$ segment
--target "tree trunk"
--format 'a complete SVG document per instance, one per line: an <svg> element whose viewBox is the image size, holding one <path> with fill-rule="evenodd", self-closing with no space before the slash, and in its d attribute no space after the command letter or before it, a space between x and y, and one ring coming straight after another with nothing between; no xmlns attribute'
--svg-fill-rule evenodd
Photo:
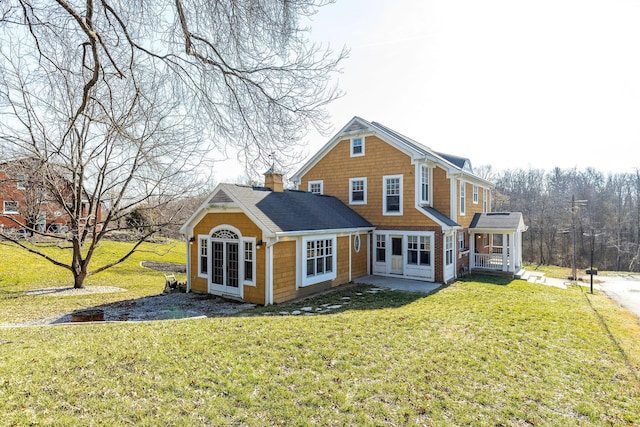
<svg viewBox="0 0 640 427"><path fill-rule="evenodd" d="M75 268L73 272L74 276L74 288L77 289L83 289L85 286L84 282L86 278L87 275L86 268L78 267L76 268Z"/></svg>

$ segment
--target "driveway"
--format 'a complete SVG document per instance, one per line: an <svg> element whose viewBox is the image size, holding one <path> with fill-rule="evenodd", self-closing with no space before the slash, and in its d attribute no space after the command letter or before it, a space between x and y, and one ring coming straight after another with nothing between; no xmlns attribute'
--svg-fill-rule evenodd
<svg viewBox="0 0 640 427"><path fill-rule="evenodd" d="M619 304L633 313L640 319L640 274L619 274L617 275L598 276L598 279L604 283L598 284L598 288L605 292L608 297L614 300Z"/></svg>

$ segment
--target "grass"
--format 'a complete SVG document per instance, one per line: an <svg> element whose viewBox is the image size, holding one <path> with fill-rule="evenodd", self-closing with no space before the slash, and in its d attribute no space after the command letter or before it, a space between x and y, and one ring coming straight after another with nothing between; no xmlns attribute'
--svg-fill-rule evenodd
<svg viewBox="0 0 640 427"><path fill-rule="evenodd" d="M84 308L152 295L160 294L164 290L165 281L163 273L139 267L141 261L184 262L185 258L184 242L172 241L168 244L145 243L139 252L134 253L128 260L110 269L87 278L85 282L86 286L115 286L128 290L124 292L78 296L33 296L25 295L25 291L43 288L73 287L73 275L67 270L56 266L35 255L19 249L10 244L0 244L0 307L0 323L18 323L38 318L43 318ZM102 241L96 253L93 268L120 257L130 246L126 243L107 241ZM66 261L71 258L71 251L54 246L44 248L48 254L58 259ZM185 275L175 275L179 281L185 281Z"/></svg>
<svg viewBox="0 0 640 427"><path fill-rule="evenodd" d="M640 327L637 319L608 300L603 294L589 295L576 286L563 290L524 282L474 276L428 296L392 291L371 294L366 286L352 286L305 300L251 311L252 316L141 323L105 324L0 329L0 412L6 425L493 425L640 425ZM276 313L343 301L349 300L333 313L313 316L281 316ZM24 299L25 306L36 302Z"/></svg>

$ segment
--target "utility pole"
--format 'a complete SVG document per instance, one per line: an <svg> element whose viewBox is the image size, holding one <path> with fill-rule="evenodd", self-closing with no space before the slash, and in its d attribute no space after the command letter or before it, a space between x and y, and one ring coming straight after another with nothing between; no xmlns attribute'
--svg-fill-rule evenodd
<svg viewBox="0 0 640 427"><path fill-rule="evenodd" d="M576 215L578 211L580 206L584 206L587 204L587 200L576 200L574 195L572 195L571 203L572 221L572 242L573 250L572 273L572 279L574 282L578 280L577 276L576 259Z"/></svg>

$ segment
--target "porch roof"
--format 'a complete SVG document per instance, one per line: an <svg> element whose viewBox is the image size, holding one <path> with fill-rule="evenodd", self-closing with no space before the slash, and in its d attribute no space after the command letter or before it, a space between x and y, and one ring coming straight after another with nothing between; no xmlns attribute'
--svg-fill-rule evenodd
<svg viewBox="0 0 640 427"><path fill-rule="evenodd" d="M522 213L520 212L492 212L490 213L476 213L473 218L469 227L470 231L483 232L494 232L501 231L522 232L528 230L524 223Z"/></svg>

